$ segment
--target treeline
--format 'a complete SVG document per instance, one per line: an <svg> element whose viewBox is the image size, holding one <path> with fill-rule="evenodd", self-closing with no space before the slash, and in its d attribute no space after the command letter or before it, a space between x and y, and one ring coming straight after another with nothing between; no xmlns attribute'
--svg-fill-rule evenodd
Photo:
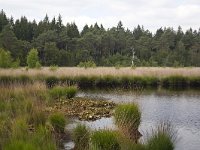
<svg viewBox="0 0 200 150"><path fill-rule="evenodd" d="M30 21L24 16L19 19L15 20L11 17L7 17L3 9L0 13L0 48L9 51L14 62L19 62L20 66L27 66L27 55L32 48L37 49L39 57L39 60L42 66L58 65L59 66L76 66L82 62L92 61L98 66L130 66L132 61L133 53L132 51L134 47L135 54L134 63L137 66L200 66L200 30L198 31L191 29L191 28L185 32L183 32L180 26L177 31L172 28L161 28L157 30L155 34L151 33L149 30L145 30L142 26L138 25L133 31L124 28L122 23L120 20L117 26L106 30L102 25L95 24L90 26L86 25L80 33L75 23L68 23L64 25L60 14L56 19L55 17L50 21L47 14L44 19L37 23L35 20Z"/></svg>

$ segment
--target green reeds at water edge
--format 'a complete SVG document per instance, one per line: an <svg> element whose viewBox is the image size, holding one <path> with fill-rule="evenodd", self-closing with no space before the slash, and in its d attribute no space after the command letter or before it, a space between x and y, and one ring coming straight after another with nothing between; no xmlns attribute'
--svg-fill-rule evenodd
<svg viewBox="0 0 200 150"><path fill-rule="evenodd" d="M157 128L153 129L152 132L148 132L147 140L143 143L138 140L139 136L134 133L139 133L135 131L137 131L141 121L141 113L137 104L132 103L130 104L121 104L116 107L114 113L114 121L118 128L114 130L107 129L103 129L92 131L84 125L78 125L73 131L73 139L75 143L75 149L78 150L173 150L175 147L176 133L169 122L159 124Z"/></svg>
<svg viewBox="0 0 200 150"><path fill-rule="evenodd" d="M137 105L133 103L134 104L127 104L119 105L115 108L114 113L114 119L115 123L118 127L120 131L122 131L123 134L134 141L137 142L137 141L141 135L138 130L141 120L141 113L138 106Z"/></svg>
<svg viewBox="0 0 200 150"><path fill-rule="evenodd" d="M75 143L75 149L78 150L88 150L89 148L90 135L90 131L89 128L88 128L84 125L80 124L79 123L73 131L73 135L72 135L74 143Z"/></svg>
<svg viewBox="0 0 200 150"><path fill-rule="evenodd" d="M166 77L146 76L114 76L110 75L98 76L77 76L71 77L67 76L67 77L45 76L36 76L30 77L32 76L24 75L15 76L9 75L11 76L0 76L0 84L2 85L6 85L16 83L20 83L24 84L28 83L32 83L35 81L43 81L45 82L47 87L51 88L57 85L77 85L79 88L84 89L89 88L87 89L96 88L119 88L128 89L155 88L159 87L166 88L200 88L200 76L198 77L188 77L177 75L176 77L175 75Z"/></svg>

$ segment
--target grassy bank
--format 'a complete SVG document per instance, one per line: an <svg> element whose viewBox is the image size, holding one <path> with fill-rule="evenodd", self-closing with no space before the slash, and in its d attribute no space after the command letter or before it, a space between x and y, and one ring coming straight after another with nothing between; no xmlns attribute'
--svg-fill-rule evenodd
<svg viewBox="0 0 200 150"><path fill-rule="evenodd" d="M128 75L120 76L109 75L101 76L83 76L85 75L77 76L51 76L39 75L35 76L23 75L14 75L10 74L12 75L0 75L0 84L2 85L6 85L18 83L23 84L29 83L33 83L37 81L43 82L50 88L56 85L75 85L82 89L100 88L112 88L133 89L154 88L160 87L165 88L200 88L200 76L190 76L173 75L161 78L157 76L126 76Z"/></svg>

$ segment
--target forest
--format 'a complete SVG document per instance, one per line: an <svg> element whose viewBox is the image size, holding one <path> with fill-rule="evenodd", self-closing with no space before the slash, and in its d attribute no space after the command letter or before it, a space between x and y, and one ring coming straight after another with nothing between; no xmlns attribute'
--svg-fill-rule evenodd
<svg viewBox="0 0 200 150"><path fill-rule="evenodd" d="M135 66L147 66L189 67L191 66L200 67L200 30L194 30L191 28L185 31L184 32L180 26L176 30L170 27L161 27L154 33L146 29L142 25L137 25L132 31L124 27L121 21L114 27L105 29L103 25L96 23L93 25L85 25L80 32L75 22L68 23L65 25L60 14L51 20L50 21L47 14L42 21L36 22L35 20L31 21L25 16L23 16L19 19L14 20L14 17L8 17L2 9L0 15L0 51L5 51L9 53L12 60L19 63L20 66L27 66L27 56L31 49L37 49L39 60L42 66L49 66L53 65L62 66L76 66L83 62L92 62L96 64L96 66L131 66L133 54L133 48L135 53L134 62ZM0 58L4 58L1 55Z"/></svg>

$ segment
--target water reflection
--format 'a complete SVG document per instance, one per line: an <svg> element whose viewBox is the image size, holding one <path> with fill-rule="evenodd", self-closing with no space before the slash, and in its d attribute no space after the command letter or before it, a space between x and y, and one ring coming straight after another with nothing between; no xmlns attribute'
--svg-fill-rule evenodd
<svg viewBox="0 0 200 150"><path fill-rule="evenodd" d="M200 146L200 91L193 91L189 90L185 91L168 91L164 90L144 91L125 91L115 91L91 91L83 92L79 93L79 96L84 96L96 98L100 97L119 103L135 102L139 105L142 112L142 121L140 126L139 131L144 135L142 140L145 140L145 136L147 132L152 130L155 126L161 122L166 120L170 120L170 121L177 131L178 135L178 138L176 146L176 150L198 150ZM83 122L87 125L94 129L103 128L112 128L116 126L114 126L112 118L101 118L103 119L93 122Z"/></svg>

